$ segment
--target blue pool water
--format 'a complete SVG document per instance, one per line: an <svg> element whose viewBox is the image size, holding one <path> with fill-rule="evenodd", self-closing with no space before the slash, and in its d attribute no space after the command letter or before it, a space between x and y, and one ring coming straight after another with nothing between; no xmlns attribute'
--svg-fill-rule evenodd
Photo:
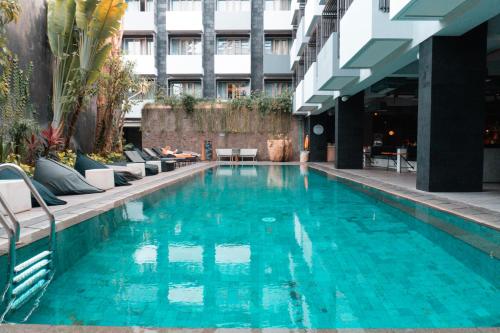
<svg viewBox="0 0 500 333"><path fill-rule="evenodd" d="M318 171L291 166L227 167L213 169L59 233L59 272L27 322L41 324L61 324L168 327L288 327L324 328L481 327L500 325L500 264L497 258L500 246L499 233L466 221L374 191L345 183ZM21 322L27 313L18 313L9 320Z"/></svg>

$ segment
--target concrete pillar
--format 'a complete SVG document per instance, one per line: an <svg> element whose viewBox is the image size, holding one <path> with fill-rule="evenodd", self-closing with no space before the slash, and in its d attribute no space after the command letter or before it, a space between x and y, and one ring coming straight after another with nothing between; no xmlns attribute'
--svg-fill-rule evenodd
<svg viewBox="0 0 500 333"><path fill-rule="evenodd" d="M203 67L204 71L203 82L203 97L208 98L215 98L216 96L214 65L215 41L216 36L215 33L215 0L203 0L203 26L204 30L203 37Z"/></svg>
<svg viewBox="0 0 500 333"><path fill-rule="evenodd" d="M168 35L166 29L166 14L168 7L167 0L157 0L157 5L155 17L157 29L155 44L156 50L156 63L158 74L158 85L163 88L167 89L166 60Z"/></svg>
<svg viewBox="0 0 500 333"><path fill-rule="evenodd" d="M336 152L335 167L338 169L363 169L363 145L364 131L363 127L364 121L364 91L350 97L347 101L342 101L340 97L336 100L335 115L335 136Z"/></svg>
<svg viewBox="0 0 500 333"><path fill-rule="evenodd" d="M251 3L251 91L263 91L263 59L264 37L263 23L264 19L264 0L252 0Z"/></svg>
<svg viewBox="0 0 500 333"><path fill-rule="evenodd" d="M486 68L486 47L487 25L484 24L459 37L432 37L420 45L418 130L417 165L417 189L436 192L467 191L481 191L483 179L483 139L485 108L484 96Z"/></svg>

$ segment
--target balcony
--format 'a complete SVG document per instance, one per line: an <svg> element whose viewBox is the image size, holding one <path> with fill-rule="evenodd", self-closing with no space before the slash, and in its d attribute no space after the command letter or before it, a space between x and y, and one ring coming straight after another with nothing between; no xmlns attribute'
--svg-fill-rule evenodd
<svg viewBox="0 0 500 333"><path fill-rule="evenodd" d="M155 55L124 55L124 60L131 62L135 64L134 70L136 74L145 75L150 75L157 76L157 70L155 60Z"/></svg>
<svg viewBox="0 0 500 333"><path fill-rule="evenodd" d="M438 1L432 0L391 0L390 17L391 20L440 20L466 4L474 1L471 0L460 0L446 1L442 0Z"/></svg>
<svg viewBox="0 0 500 333"><path fill-rule="evenodd" d="M290 19L291 11L287 11L283 10L284 11L274 10L275 11L268 10L264 10L264 31L268 32L269 31L290 31L292 28Z"/></svg>
<svg viewBox="0 0 500 333"><path fill-rule="evenodd" d="M304 99L304 80L301 80L295 89L293 105L294 104L293 114L303 114L308 112L313 111L319 107L320 105L316 104L306 103Z"/></svg>
<svg viewBox="0 0 500 333"><path fill-rule="evenodd" d="M290 50L290 68L293 68L294 64L299 60L299 56L309 41L309 37L305 36L304 25L304 19L302 19L297 28L296 35L296 36L292 44L292 46Z"/></svg>
<svg viewBox="0 0 500 333"><path fill-rule="evenodd" d="M355 0L353 2L340 22L340 68L371 68L390 57L400 49L412 39L413 27L413 22L395 21L391 21L389 17L389 13L385 13L379 9L379 0Z"/></svg>
<svg viewBox="0 0 500 333"><path fill-rule="evenodd" d="M202 55L167 55L166 74L185 75L203 75L204 71L203 72L202 59Z"/></svg>
<svg viewBox="0 0 500 333"><path fill-rule="evenodd" d="M317 0L312 0L307 2L305 7L304 16L304 32L306 36L310 37L316 25L316 23L321 16L325 5L320 5L320 2Z"/></svg>
<svg viewBox="0 0 500 333"><path fill-rule="evenodd" d="M142 110L144 106L145 105L149 103L154 103L154 99L143 99L145 100L135 101L136 103L132 106L130 110L126 115L126 119L138 119L142 118Z"/></svg>
<svg viewBox="0 0 500 333"><path fill-rule="evenodd" d="M166 11L166 30L169 32L190 32L199 33L203 32L203 28L202 11Z"/></svg>
<svg viewBox="0 0 500 333"><path fill-rule="evenodd" d="M244 75L250 74L251 70L251 59L250 55L215 55L214 64L214 70L215 74L246 74Z"/></svg>
<svg viewBox="0 0 500 333"><path fill-rule="evenodd" d="M127 10L124 17L123 22L123 30L128 33L152 33L156 32L155 19L155 15L154 11L143 12L139 11L131 11Z"/></svg>
<svg viewBox="0 0 500 333"><path fill-rule="evenodd" d="M233 12L227 11L215 11L215 31L251 31L251 11L237 11Z"/></svg>
<svg viewBox="0 0 500 333"><path fill-rule="evenodd" d="M341 90L359 78L359 69L341 69L339 65L338 51L339 41L339 33L333 32L319 53L317 59L318 67L322 69L318 73L318 86L320 90L330 91Z"/></svg>
<svg viewBox="0 0 500 333"><path fill-rule="evenodd" d="M305 75L303 82L304 82L304 101L307 103L322 103L329 99L333 95L331 92L321 91L319 90L318 79L318 67L316 61L310 65L308 70Z"/></svg>
<svg viewBox="0 0 500 333"><path fill-rule="evenodd" d="M280 55L268 54L264 54L264 74L292 74L289 66L290 59L290 55Z"/></svg>

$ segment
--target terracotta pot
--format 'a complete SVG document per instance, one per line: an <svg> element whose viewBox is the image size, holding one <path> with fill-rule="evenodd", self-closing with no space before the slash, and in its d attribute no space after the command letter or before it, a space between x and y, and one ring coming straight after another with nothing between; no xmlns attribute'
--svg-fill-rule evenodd
<svg viewBox="0 0 500 333"><path fill-rule="evenodd" d="M284 140L279 139L281 140L267 140L267 145L269 157L270 161L276 162L280 162L283 160L284 152Z"/></svg>

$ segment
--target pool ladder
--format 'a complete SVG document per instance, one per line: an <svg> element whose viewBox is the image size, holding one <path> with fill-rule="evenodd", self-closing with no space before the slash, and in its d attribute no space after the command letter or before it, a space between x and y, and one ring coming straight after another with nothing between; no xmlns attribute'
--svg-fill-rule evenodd
<svg viewBox="0 0 500 333"><path fill-rule="evenodd" d="M3 322L5 317L10 313L19 309L30 300L36 296L41 297L43 292L51 281L54 271L54 258L56 250L56 235L55 218L25 172L18 165L6 163L0 165L0 171L8 169L18 173L27 185L33 196L48 217L50 225L49 244L49 249L41 252L21 263L17 263L17 247L20 237L20 224L12 210L8 205L4 197L0 193L0 206L3 210L0 214L0 224L6 231L8 238L7 259L8 263L6 284L0 298L0 323Z"/></svg>

